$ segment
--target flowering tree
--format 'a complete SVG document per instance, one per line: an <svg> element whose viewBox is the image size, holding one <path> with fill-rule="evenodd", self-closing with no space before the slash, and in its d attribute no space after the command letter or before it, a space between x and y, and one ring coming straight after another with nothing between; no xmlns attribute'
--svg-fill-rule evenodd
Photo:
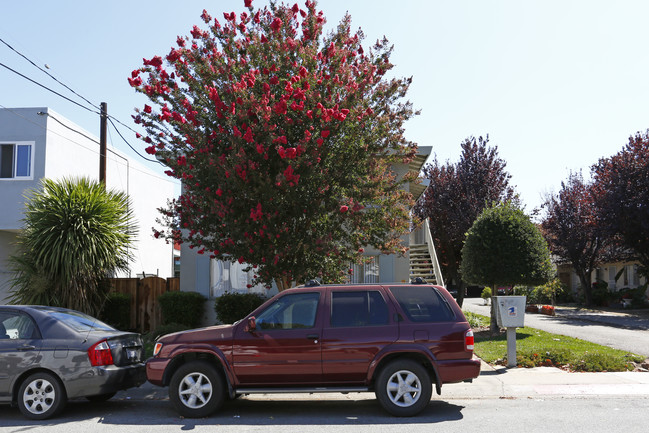
<svg viewBox="0 0 649 433"><path fill-rule="evenodd" d="M553 254L562 260L571 264L579 278L584 293L586 305L590 306L592 302L591 283L591 274L601 261L607 238L604 233L597 209L594 203L595 196L592 184L584 182L582 175L572 173L567 181L562 183L561 189L558 194L549 196L544 203L547 213L542 223L543 234Z"/></svg>
<svg viewBox="0 0 649 433"><path fill-rule="evenodd" d="M509 185L510 176L505 169L506 163L498 157L497 147L488 148L488 137L469 137L461 145L462 152L460 160L456 165L449 162L443 165L436 160L424 167L424 175L430 182L428 187L415 206L415 211L420 218L428 218L436 248L446 280L458 285L458 303L462 306L465 285L460 276L459 271L462 249L467 232L475 220L488 205L515 198L514 190Z"/></svg>
<svg viewBox="0 0 649 433"><path fill-rule="evenodd" d="M293 282L319 277L329 281L340 280L350 262L359 259L366 244L389 253L401 249L399 237L408 231L411 196L399 187L411 177L395 178L390 169L391 164L410 161L417 147L403 138L403 123L415 114L410 103L403 100L411 80L384 78L393 65L388 61L392 50L385 39L366 52L361 45L363 34L350 32L350 16L344 17L334 32L323 35L324 15L308 0L305 9L272 3L256 11L249 0L245 0L246 12L223 14L223 23L203 11L204 30L194 25L190 37L180 37L167 56L144 59L144 66L133 71L128 83L152 101L136 112L135 121L145 127L146 151L168 164L167 174L183 181L183 195L163 211L166 230L154 234L189 243L198 253L225 260L244 262L256 270L255 280L269 285L274 279L281 290Z"/></svg>
<svg viewBox="0 0 649 433"><path fill-rule="evenodd" d="M620 240L621 246L631 252L641 262L641 269L645 275L649 275L649 131L630 137L629 142L620 152L609 158L603 158L592 167L596 201L596 205L599 210L603 226L610 235L616 236Z"/></svg>

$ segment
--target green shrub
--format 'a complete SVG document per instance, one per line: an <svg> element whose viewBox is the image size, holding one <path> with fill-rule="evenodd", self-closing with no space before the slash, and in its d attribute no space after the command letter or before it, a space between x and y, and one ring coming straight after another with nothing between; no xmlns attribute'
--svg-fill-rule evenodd
<svg viewBox="0 0 649 433"><path fill-rule="evenodd" d="M481 295L481 297L485 300L487 300L491 298L492 296L492 292L490 288L489 287L485 287L482 292Z"/></svg>
<svg viewBox="0 0 649 433"><path fill-rule="evenodd" d="M475 330L479 328L488 327L490 323L490 319L488 317L466 311L464 314L471 328Z"/></svg>
<svg viewBox="0 0 649 433"><path fill-rule="evenodd" d="M623 359L604 353L593 352L584 354L583 358L579 360L572 365L573 369L577 371L590 372L600 372L605 371L612 372L632 370L633 368L627 359Z"/></svg>
<svg viewBox="0 0 649 433"><path fill-rule="evenodd" d="M199 293L193 292L174 291L172 292L166 292L158 297L158 301L162 312L162 321L163 325L173 324L174 323L184 325L193 328L200 326L203 318L205 297Z"/></svg>
<svg viewBox="0 0 649 433"><path fill-rule="evenodd" d="M126 330L130 329L130 319L131 307L130 309L131 298L128 294L118 293L109 293L99 316L100 320L120 330Z"/></svg>
<svg viewBox="0 0 649 433"><path fill-rule="evenodd" d="M593 284L591 296L593 302L595 306L608 306L611 300L612 296L611 292L609 290L607 282L599 280L594 284Z"/></svg>
<svg viewBox="0 0 649 433"><path fill-rule="evenodd" d="M216 299L214 307L217 314L218 322L226 324L231 324L246 317L251 312L266 301L267 298L259 294L251 293L227 293L227 292Z"/></svg>

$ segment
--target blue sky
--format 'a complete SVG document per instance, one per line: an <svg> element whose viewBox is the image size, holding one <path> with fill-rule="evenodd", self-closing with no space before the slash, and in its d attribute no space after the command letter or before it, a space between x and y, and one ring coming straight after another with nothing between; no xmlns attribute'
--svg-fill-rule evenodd
<svg viewBox="0 0 649 433"><path fill-rule="evenodd" d="M555 1L479 0L467 1L321 0L318 4L333 27L348 10L354 28L360 27L366 35L366 46L385 35L394 45L394 75L414 77L408 98L422 114L406 124L406 137L422 146L432 146L439 160L458 161L461 143L467 136L489 135L491 145L496 145L529 212L541 204L544 194L558 190L570 171L584 170L587 175L592 164L621 150L632 133L649 129L649 34L646 30L649 1ZM243 12L243 0L188 0L141 2L116 0L109 2L69 0L61 2L0 0L0 37L37 64L48 65L51 74L94 103L107 102L109 113L130 126L133 108L146 102L128 86L127 77L145 58L168 53L178 35L187 35L194 24L201 25L200 14L205 7L211 15L221 17L223 12ZM0 67L0 105L6 107L48 106L96 135L100 134L98 117ZM0 62L68 96L74 96L4 45L0 44ZM113 130L109 138L117 148L131 153ZM121 128L133 145L141 146L130 131ZM254 6L264 6L268 1L253 0Z"/></svg>

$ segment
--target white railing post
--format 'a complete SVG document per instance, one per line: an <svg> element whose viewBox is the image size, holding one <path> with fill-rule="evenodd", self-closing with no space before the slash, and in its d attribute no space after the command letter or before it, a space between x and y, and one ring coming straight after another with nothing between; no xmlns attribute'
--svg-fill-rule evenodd
<svg viewBox="0 0 649 433"><path fill-rule="evenodd" d="M428 221L428 218L424 218L424 233L429 254L431 258L432 263L437 285L445 286L443 279L436 252Z"/></svg>

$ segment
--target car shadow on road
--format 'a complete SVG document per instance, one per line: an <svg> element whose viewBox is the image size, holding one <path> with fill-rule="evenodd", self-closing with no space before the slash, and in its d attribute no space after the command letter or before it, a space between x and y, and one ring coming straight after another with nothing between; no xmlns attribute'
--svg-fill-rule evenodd
<svg viewBox="0 0 649 433"><path fill-rule="evenodd" d="M64 425L76 422L91 421L99 424L121 426L127 425L148 426L177 425L183 430L191 430L198 426L210 425L237 426L328 425L376 425L437 424L462 420L464 406L444 401L434 400L416 417L403 418L393 417L382 410L375 399L333 400L282 400L275 397L271 400L242 398L225 404L218 412L207 418L189 419L179 417L168 400L145 401L123 400L111 400L100 405L83 401L69 403L63 412L55 418L43 421L31 421L24 418L17 409L6 406L0 407L0 416L5 427L51 426Z"/></svg>

